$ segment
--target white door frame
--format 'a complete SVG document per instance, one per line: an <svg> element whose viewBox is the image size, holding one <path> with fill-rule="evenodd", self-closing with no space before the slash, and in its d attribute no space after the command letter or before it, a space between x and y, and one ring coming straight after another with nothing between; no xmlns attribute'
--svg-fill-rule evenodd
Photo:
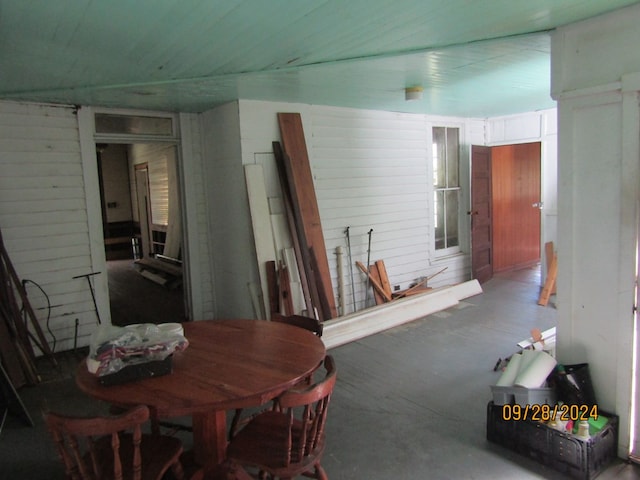
<svg viewBox="0 0 640 480"><path fill-rule="evenodd" d="M83 167L83 171L91 261L92 272L101 272L105 274L94 276L94 288L96 299L96 306L101 318L110 323L111 319L104 241L96 150L96 143L166 143L175 145L179 164L185 163L190 164L191 159L183 157L190 154L190 149L181 148L181 136L182 130L180 123L183 116L170 113L127 110L104 109L92 107L79 107L78 112L78 122L80 146ZM146 135L95 135L95 113L107 113L136 116L172 117L173 125L173 135L162 138ZM201 299L198 280L194 281L193 274L200 271L190 269L189 248L194 244L187 239L192 236L197 237L197 232L187 235L188 218L183 218L183 239L184 269L183 282L186 313L189 319L200 318L203 309L193 298ZM186 198L191 199L194 195L185 193L187 189L183 175L179 175L180 200L182 204L180 209L184 216L190 211L184 204ZM179 166L180 173L184 173L184 166ZM195 285L197 291L195 296L193 289ZM187 137L191 132L187 131Z"/></svg>

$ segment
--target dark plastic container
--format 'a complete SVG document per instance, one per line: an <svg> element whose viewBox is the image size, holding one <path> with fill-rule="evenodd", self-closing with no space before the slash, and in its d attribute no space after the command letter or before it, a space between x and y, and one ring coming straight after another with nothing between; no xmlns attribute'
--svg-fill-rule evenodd
<svg viewBox="0 0 640 480"><path fill-rule="evenodd" d="M588 363L582 363L571 365L559 365L549 377L550 386L555 389L558 400L562 401L566 404L571 405L585 405L592 406L597 405L597 402L590 374Z"/></svg>
<svg viewBox="0 0 640 480"><path fill-rule="evenodd" d="M98 378L99 383L106 386L115 385L168 374L172 372L172 355L170 355L163 360L144 362L127 366L116 372L111 374L100 376Z"/></svg>
<svg viewBox="0 0 640 480"><path fill-rule="evenodd" d="M507 421L502 418L502 407L489 402L487 409L487 426L486 435L488 440L539 462L572 478L590 480L594 478L600 473L617 457L618 441L618 416L602 411L598 413L608 418L607 424L597 433L587 440L580 439L568 433L562 432L549 427L545 424L529 420L517 421Z"/></svg>

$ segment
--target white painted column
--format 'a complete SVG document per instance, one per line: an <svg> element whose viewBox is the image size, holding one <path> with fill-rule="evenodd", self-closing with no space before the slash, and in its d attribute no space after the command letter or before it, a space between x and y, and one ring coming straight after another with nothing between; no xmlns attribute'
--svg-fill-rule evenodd
<svg viewBox="0 0 640 480"><path fill-rule="evenodd" d="M80 145L86 204L91 262L91 269L85 273L102 272L98 275L93 275L90 279L93 285L96 304L102 323L111 323L111 318L108 288L108 278L104 245L104 236L102 222L100 191L94 135L94 113L92 109L87 107L81 107L77 111L78 118ZM83 279L77 279L78 282L87 282Z"/></svg>

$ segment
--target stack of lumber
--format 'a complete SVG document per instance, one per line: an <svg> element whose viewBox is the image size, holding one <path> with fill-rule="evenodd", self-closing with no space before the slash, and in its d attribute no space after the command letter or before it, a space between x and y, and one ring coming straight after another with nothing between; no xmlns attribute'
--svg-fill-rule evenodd
<svg viewBox="0 0 640 480"><path fill-rule="evenodd" d="M278 266L275 261L267 261L266 266L268 282L269 303L270 317L273 319L274 315L283 314L287 316L295 315L295 310L292 295L290 277L288 267L281 261Z"/></svg>
<svg viewBox="0 0 640 480"><path fill-rule="evenodd" d="M36 367L36 353L34 349L34 344L44 354L49 355L55 365L55 359L27 297L25 286L19 278L6 250L0 232L0 358L2 365L13 385L17 388L38 383L39 379Z"/></svg>
<svg viewBox="0 0 640 480"><path fill-rule="evenodd" d="M259 162L244 166L258 268L260 280L260 288L254 283L249 283L255 313L260 318L270 319L272 313L281 313L286 315L302 313L322 321L337 317L336 303L334 298L329 265L301 118L300 113L277 113L281 141L272 142L274 163L272 168Z"/></svg>
<svg viewBox="0 0 640 480"><path fill-rule="evenodd" d="M300 113L277 113L282 142L273 142L273 148L281 184L287 221L293 243L300 280L308 316L315 316L322 321L337 317L336 303L334 299L328 260L309 160Z"/></svg>
<svg viewBox="0 0 640 480"><path fill-rule="evenodd" d="M386 267L383 260L377 260L374 264L370 266L368 270L360 261L355 262L358 268L367 276L373 290L376 306L396 299L427 292L432 289L427 284L428 280L443 272L447 267L424 279L407 289L393 292L391 286L386 269Z"/></svg>

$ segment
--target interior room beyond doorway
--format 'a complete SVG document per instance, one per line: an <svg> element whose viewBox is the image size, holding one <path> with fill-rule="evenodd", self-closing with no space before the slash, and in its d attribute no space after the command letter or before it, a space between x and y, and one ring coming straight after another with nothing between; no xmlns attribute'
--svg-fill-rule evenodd
<svg viewBox="0 0 640 480"><path fill-rule="evenodd" d="M166 143L146 144L109 144L101 143L96 145L100 186L105 252L107 263L109 296L112 324L125 325L133 323L153 323L186 321L182 273L182 225L177 174L177 157L175 145Z"/></svg>
<svg viewBox="0 0 640 480"><path fill-rule="evenodd" d="M165 323L182 322L186 320L184 309L183 293L182 288L169 289L148 280L139 274L132 259L107 261L109 296L110 300L111 318L113 325L122 326L137 323Z"/></svg>

